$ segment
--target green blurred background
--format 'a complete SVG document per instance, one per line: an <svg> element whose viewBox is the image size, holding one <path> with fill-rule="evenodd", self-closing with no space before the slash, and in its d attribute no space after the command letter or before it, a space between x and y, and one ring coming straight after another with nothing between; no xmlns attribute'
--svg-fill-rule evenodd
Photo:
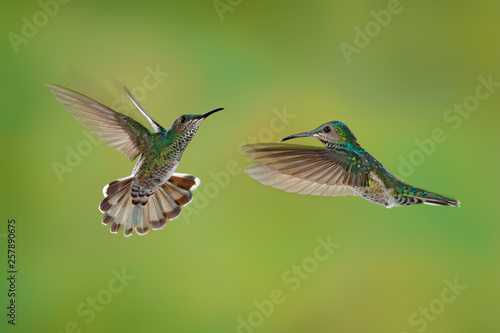
<svg viewBox="0 0 500 333"><path fill-rule="evenodd" d="M498 199L500 157L498 152L500 87L480 88L479 76L500 83L499 3L494 1L403 1L399 4L385 1L165 1L77 1L32 1L2 2L0 25L3 37L0 47L1 84L2 194L1 263L2 327L23 332L135 332L139 331L212 332L500 332L500 289ZM197 175L202 181L191 204L162 230L128 238L110 233L100 222L99 204L104 184L131 173L133 163L111 148L88 139L83 128L52 96L45 82L68 86L140 119L139 113L119 101L124 95L117 87L124 84L133 89L154 119L167 128L182 113L201 113L220 106L227 109L204 122L185 154L177 171ZM352 129L362 146L408 183L461 200L461 209L421 205L388 210L357 197L317 197L286 193L257 183L241 170L250 163L237 149L244 142L276 141L287 135L308 130L330 120L342 120ZM17 316L15 328L7 324L6 238L8 218L17 219ZM322 262L316 259L318 238L341 245ZM463 115L446 110L463 103L473 103ZM445 142L430 142L434 129L443 129ZM358 49L347 58L340 47L348 44ZM451 291L446 284L455 282L467 289ZM476 89L490 95L482 100L475 99ZM296 143L318 145L314 139L300 139ZM129 276L121 283L115 275ZM368 38L359 34L368 28Z"/></svg>

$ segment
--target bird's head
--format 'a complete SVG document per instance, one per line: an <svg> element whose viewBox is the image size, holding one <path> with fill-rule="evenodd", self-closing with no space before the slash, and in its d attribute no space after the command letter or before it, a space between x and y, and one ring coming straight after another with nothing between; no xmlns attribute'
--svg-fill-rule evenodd
<svg viewBox="0 0 500 333"><path fill-rule="evenodd" d="M288 136L280 140L280 142L288 140L295 138L304 137L315 137L328 147L337 144L345 144L347 143L354 144L358 141L349 128L343 123L339 121L332 121L321 125L315 129L310 131L306 132L299 133Z"/></svg>
<svg viewBox="0 0 500 333"><path fill-rule="evenodd" d="M200 115L186 114L181 116L175 120L170 129L174 134L178 135L183 134L187 134L192 137L196 132L201 124L202 121L210 115L216 112L223 110L223 108L218 108Z"/></svg>

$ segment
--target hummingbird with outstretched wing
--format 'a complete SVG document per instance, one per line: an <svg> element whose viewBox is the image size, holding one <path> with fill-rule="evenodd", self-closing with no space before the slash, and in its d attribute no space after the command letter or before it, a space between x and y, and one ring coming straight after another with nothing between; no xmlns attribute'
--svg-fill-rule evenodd
<svg viewBox="0 0 500 333"><path fill-rule="evenodd" d="M130 176L115 180L105 186L103 192L105 198L98 207L103 214L102 223L110 226L110 232L116 233L123 228L125 236L131 236L134 230L141 235L148 233L151 227L154 230L163 228L168 220L176 219L181 213L181 207L191 202L193 196L191 192L199 185L200 181L197 177L189 174L175 173L176 169L187 146L192 139L204 119L223 108L218 108L200 115L184 114L175 120L168 131L153 120L127 88L123 87L127 95L152 126L154 133L137 121L77 92L56 85L46 84L59 102L79 121L105 143L123 154L131 160L138 159Z"/></svg>
<svg viewBox="0 0 500 333"><path fill-rule="evenodd" d="M332 121L324 124L311 131L296 134L285 137L279 142L301 137L314 137L323 143L325 147L313 147L298 145L265 143L248 145L241 147L242 151L256 162L245 169L251 177L263 184L289 192L314 195L333 196L358 195L371 202L388 208L422 203L431 205L460 207L460 202L410 185L398 179L392 174L376 159L358 144L356 137L346 125L339 121Z"/></svg>

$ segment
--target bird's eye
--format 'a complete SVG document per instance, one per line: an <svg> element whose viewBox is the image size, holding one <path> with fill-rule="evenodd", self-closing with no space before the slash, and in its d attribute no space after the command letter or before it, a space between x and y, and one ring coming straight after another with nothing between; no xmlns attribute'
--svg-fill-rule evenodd
<svg viewBox="0 0 500 333"><path fill-rule="evenodd" d="M327 133L331 132L331 127L329 126L325 126L323 129L324 132Z"/></svg>
<svg viewBox="0 0 500 333"><path fill-rule="evenodd" d="M185 123L186 121L186 117L185 116L181 116L179 119L180 124L181 123Z"/></svg>

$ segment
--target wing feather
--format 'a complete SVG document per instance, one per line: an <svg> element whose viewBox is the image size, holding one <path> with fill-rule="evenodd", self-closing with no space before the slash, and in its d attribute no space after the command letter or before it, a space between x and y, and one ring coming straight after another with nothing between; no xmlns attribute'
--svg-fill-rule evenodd
<svg viewBox="0 0 500 333"><path fill-rule="evenodd" d="M102 140L106 144L122 153L131 160L134 159L151 144L151 135L150 131L138 122L127 116L117 112L92 99L74 91L56 85L46 84L59 102L79 121L89 130Z"/></svg>
<svg viewBox="0 0 500 333"><path fill-rule="evenodd" d="M332 196L357 195L352 187L363 186L367 184L369 171L363 167L362 157L351 151L339 149L331 149L285 144L256 144L245 146L241 148L244 153L253 159L256 163L244 169L253 178L264 184L290 192L297 192L301 194Z"/></svg>

